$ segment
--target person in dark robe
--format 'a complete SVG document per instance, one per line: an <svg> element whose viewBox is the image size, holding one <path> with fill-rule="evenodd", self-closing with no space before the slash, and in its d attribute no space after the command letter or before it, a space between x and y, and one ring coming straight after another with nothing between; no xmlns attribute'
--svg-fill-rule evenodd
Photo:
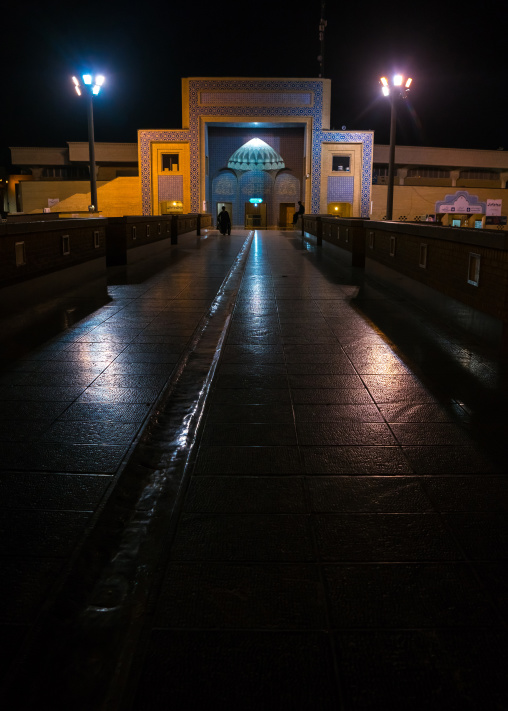
<svg viewBox="0 0 508 711"><path fill-rule="evenodd" d="M297 201L299 206L293 217L293 225L296 225L299 216L304 214L305 210L303 205L301 201Z"/></svg>
<svg viewBox="0 0 508 711"><path fill-rule="evenodd" d="M231 224L230 215L223 204L221 211L218 215L218 228L222 235L231 234Z"/></svg>

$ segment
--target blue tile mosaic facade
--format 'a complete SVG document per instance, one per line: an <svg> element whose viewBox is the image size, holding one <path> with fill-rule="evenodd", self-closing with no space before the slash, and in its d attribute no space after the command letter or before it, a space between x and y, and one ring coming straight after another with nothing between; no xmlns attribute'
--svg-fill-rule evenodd
<svg viewBox="0 0 508 711"><path fill-rule="evenodd" d="M139 131L140 170L142 186L142 202L144 215L152 213L150 180L151 182L150 144L155 141L187 141L190 146L190 174L191 212L201 212L200 197L200 160L199 139L200 119L212 124L214 119L226 120L230 118L238 124L259 119L261 123L276 119L292 122L312 118L311 195L311 204L306 207L308 212L316 214L320 212L321 151L323 142L352 143L362 143L361 192L361 217L368 217L370 209L370 193L373 146L373 133L322 130L323 102L323 84L322 80L264 79L210 79L188 79L189 101L189 130ZM236 103L237 97L244 103Z"/></svg>
<svg viewBox="0 0 508 711"><path fill-rule="evenodd" d="M341 177L335 176L329 176L327 180L327 202L348 202L353 204L354 194L354 176Z"/></svg>

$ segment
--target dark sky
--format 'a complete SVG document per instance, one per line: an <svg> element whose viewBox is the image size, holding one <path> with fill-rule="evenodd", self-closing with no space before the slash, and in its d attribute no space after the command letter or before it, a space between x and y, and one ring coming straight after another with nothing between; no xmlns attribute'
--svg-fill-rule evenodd
<svg viewBox="0 0 508 711"><path fill-rule="evenodd" d="M106 75L106 84L95 104L95 140L136 142L138 128L181 128L181 77L208 76L314 77L318 75L320 0L306 0L304 6L279 0L257 0L256 4L225 0L218 4L200 0L176 3L146 0L133 9L126 2L111 1L65 4L51 0L10 4L4 16L0 55L2 70L0 125L0 165L9 162L8 146L64 146L67 141L87 141L86 106L73 91L70 75L90 66ZM508 146L508 82L506 42L507 7L505 3L475 5L470 11L464 3L448 2L325 3L326 31L325 76L332 80L332 128L375 129L375 143L389 142L389 105L379 92L379 76L397 70L410 73L414 80L410 98L400 107L397 140L399 144L495 149Z"/></svg>

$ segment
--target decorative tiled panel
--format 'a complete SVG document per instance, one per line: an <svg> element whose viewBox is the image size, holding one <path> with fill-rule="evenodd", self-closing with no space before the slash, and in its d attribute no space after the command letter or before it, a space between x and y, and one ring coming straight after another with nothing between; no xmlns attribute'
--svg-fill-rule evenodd
<svg viewBox="0 0 508 711"><path fill-rule="evenodd" d="M140 170L143 214L148 215L152 214L151 196L151 177L152 173L151 156L151 144L154 142L178 142L189 140L189 131L185 130L142 130L138 132L138 137L140 157Z"/></svg>
<svg viewBox="0 0 508 711"><path fill-rule="evenodd" d="M200 105L205 106L261 106L265 107L284 106L291 106L295 107L306 106L312 106L312 92L260 92L256 93L252 92L235 92L211 91L211 92L200 92Z"/></svg>
<svg viewBox="0 0 508 711"><path fill-rule="evenodd" d="M164 176L160 175L158 178L158 195L159 201L168 200L174 200L183 201L184 197L183 180L183 176L180 175L176 176Z"/></svg>
<svg viewBox="0 0 508 711"><path fill-rule="evenodd" d="M213 215L217 214L217 202L227 202L233 204L233 212L230 216L232 220L233 224L242 224L243 219L240 215L238 208L238 198L239 187L237 178L235 174L231 172L220 173L213 181L212 186L212 200L211 211Z"/></svg>
<svg viewBox="0 0 508 711"><path fill-rule="evenodd" d="M346 177L340 177L334 176L332 177L328 177L327 184L327 202L346 202L353 203L354 193L354 177L350 176Z"/></svg>
<svg viewBox="0 0 508 711"><path fill-rule="evenodd" d="M289 174L284 174L284 173L277 176L275 183L275 202L292 202L296 203L300 198L300 181L295 177Z"/></svg>

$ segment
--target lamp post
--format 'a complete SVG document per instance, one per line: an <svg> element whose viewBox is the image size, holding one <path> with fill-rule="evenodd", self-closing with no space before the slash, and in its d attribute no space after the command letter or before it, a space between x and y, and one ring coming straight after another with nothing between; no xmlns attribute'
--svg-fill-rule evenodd
<svg viewBox="0 0 508 711"><path fill-rule="evenodd" d="M98 212L98 206L96 177L95 154L93 111L93 97L98 95L104 83L105 79L103 75L97 75L94 77L90 74L83 74L82 77L83 86L76 77L72 77L76 92L80 96L84 93L88 100L87 106L88 126L89 152L89 162L91 195L91 203L89 207L89 212Z"/></svg>
<svg viewBox="0 0 508 711"><path fill-rule="evenodd" d="M390 137L389 158L388 185L386 216L386 220L392 220L393 206L394 168L396 133L396 101L398 97L405 98L410 88L412 81L411 77L406 79L402 74L397 74L392 78L391 82L385 77L381 77L382 92L384 96L389 96L391 103Z"/></svg>

